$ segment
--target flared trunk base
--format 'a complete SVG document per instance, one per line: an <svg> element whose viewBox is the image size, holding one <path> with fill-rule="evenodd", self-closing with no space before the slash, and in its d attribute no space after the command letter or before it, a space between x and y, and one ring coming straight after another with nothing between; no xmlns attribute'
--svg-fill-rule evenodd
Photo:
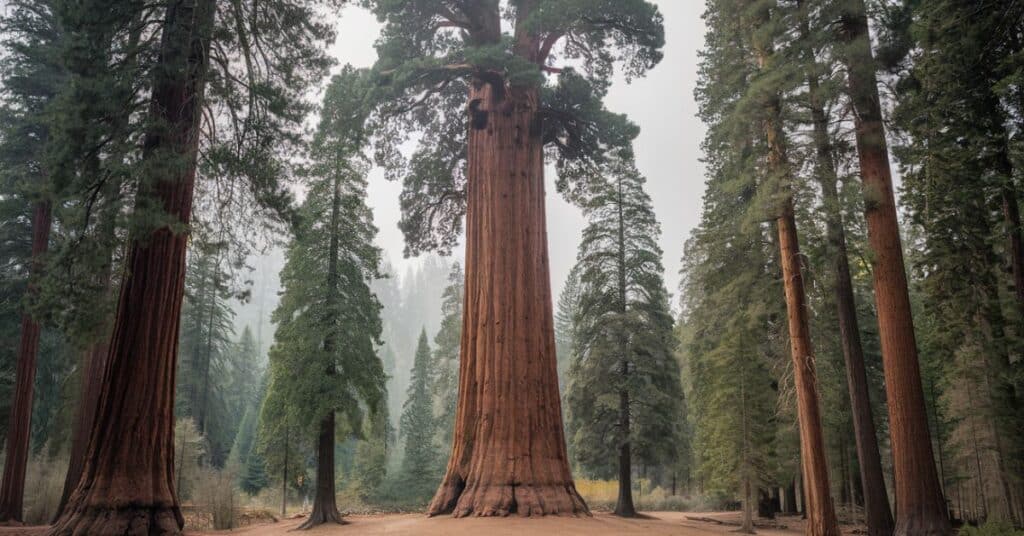
<svg viewBox="0 0 1024 536"><path fill-rule="evenodd" d="M137 506L122 508L108 506L90 508L86 510L72 513L63 517L53 526L48 534L54 536L136 536L181 535L184 524L184 519L178 507L151 506L147 507Z"/></svg>
<svg viewBox="0 0 1024 536"><path fill-rule="evenodd" d="M300 525L296 530L308 530L321 525L328 524L345 525L346 523L336 507L322 507L315 506L314 510L307 520Z"/></svg>
<svg viewBox="0 0 1024 536"><path fill-rule="evenodd" d="M428 510L429 517L450 514L457 518L473 516L482 517L506 517L512 515L518 515L523 517L542 516L571 516L590 515L585 503L572 484L564 485L534 486L518 485L495 485L468 487L445 482L438 491Z"/></svg>

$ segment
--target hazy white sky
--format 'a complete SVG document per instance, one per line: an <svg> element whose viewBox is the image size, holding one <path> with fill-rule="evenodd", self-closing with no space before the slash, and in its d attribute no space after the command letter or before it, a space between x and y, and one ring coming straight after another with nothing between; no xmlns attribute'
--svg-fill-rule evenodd
<svg viewBox="0 0 1024 536"><path fill-rule="evenodd" d="M661 239L668 290L675 296L678 292L679 271L682 249L691 229L697 225L704 186L703 167L699 160L703 126L695 116L697 111L693 96L697 69L697 52L703 43L704 25L701 16L704 3L697 0L654 0L665 17L667 43L664 61L646 77L628 84L620 80L614 85L606 102L610 110L626 114L641 127L642 132L636 144L638 166L648 179L647 187L663 230ZM567 203L554 191L553 178L549 171L547 204L553 292L556 300L569 271L575 262L577 247L584 222L579 209ZM386 181L379 170L372 174L369 190L369 203L374 208L376 222L380 230L378 242L395 265L397 273L402 275L408 265L418 261L402 259L403 237L398 228L400 184ZM339 38L332 51L342 64L350 63L358 67L370 67L377 57L372 46L380 28L374 16L360 8L347 6L342 13L339 22ZM463 251L455 251L454 256L461 261Z"/></svg>

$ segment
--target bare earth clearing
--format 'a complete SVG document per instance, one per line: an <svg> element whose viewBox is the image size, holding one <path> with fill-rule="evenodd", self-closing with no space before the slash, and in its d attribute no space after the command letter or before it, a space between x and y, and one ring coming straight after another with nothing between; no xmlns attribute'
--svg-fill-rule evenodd
<svg viewBox="0 0 1024 536"><path fill-rule="evenodd" d="M584 536L609 536L632 535L659 536L698 536L735 533L736 527L692 520L686 517L701 517L732 521L739 521L739 513L699 513L653 512L640 519L622 519L606 513L597 513L593 517L495 518L478 518L456 519L447 516L432 518L419 514L364 516L346 516L347 525L341 526L322 526L307 532L292 532L291 534L374 536L378 535L397 536L526 536L531 535ZM231 531L187 532L192 536L237 535L252 536L267 536L288 534L302 523L302 519L287 519L278 523L251 526ZM803 534L802 521L795 517L780 517L777 522L787 527L783 529L758 528L757 533L766 536L789 536ZM25 535L40 536L46 533L46 527L21 528L0 528L0 536ZM843 526L843 534L849 535L858 533L853 526Z"/></svg>

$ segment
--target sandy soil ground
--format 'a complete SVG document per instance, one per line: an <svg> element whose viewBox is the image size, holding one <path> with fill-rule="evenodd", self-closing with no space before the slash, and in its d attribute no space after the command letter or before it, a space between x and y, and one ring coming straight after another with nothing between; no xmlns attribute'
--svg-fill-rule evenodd
<svg viewBox="0 0 1024 536"><path fill-rule="evenodd" d="M601 512L591 517L572 518L558 517L534 518L479 518L455 519L448 517L428 518L419 514L366 516L348 516L345 526L325 526L300 534L346 536L519 536L542 535L565 536L706 536L734 533L736 527L691 519L695 517L710 518L730 522L739 521L737 513L697 513L653 512L640 519L623 519ZM302 519L289 519L276 523L252 526L231 531L211 532L186 532L191 536L220 536L224 535L271 536L287 534L301 524ZM781 517L775 522L786 528L758 528L757 533L764 536L793 536L803 534L803 525L798 517ZM0 536L43 536L46 531L46 527L18 528L0 528ZM858 534L856 527L843 527L845 535Z"/></svg>

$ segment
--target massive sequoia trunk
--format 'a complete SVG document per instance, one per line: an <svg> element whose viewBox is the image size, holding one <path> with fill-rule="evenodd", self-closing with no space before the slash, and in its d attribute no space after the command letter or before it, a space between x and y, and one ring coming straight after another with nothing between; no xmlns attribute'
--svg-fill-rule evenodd
<svg viewBox="0 0 1024 536"><path fill-rule="evenodd" d="M852 8L842 19L842 35L847 42L846 53L849 92L855 113L856 138L865 198L865 208L874 278L874 285L888 401L896 499L896 534L918 536L945 535L952 533L936 471L921 380L918 356L893 189L890 165L865 8L862 0L850 2Z"/></svg>
<svg viewBox="0 0 1024 536"><path fill-rule="evenodd" d="M129 248L110 345L103 368L103 378L81 478L63 514L51 530L53 534L121 535L126 534L180 534L184 522L173 483L174 386L180 314L184 282L187 235L167 224L147 236L134 238ZM167 8L150 112L156 124L146 138L143 157L146 163L141 195L149 199L179 225L190 223L209 32L215 12L212 0L178 0Z"/></svg>
<svg viewBox="0 0 1024 536"><path fill-rule="evenodd" d="M23 513L23 499L29 448L35 373L41 326L31 313L25 312L22 317L14 391L9 420L6 447L6 457L0 491L0 522L21 522ZM47 252L52 221L51 203L46 199L34 203L32 218L32 236L31 253L32 265L30 277L38 276L42 256ZM28 292L33 293L33 281L29 282Z"/></svg>
<svg viewBox="0 0 1024 536"><path fill-rule="evenodd" d="M858 463L865 504L866 525L871 536L888 536L892 534L894 524L884 480L876 428L874 423L855 300L849 265L846 237L837 186L837 176L828 129L828 120L821 101L817 77L813 75L809 77L810 101L819 180L822 190L828 240L833 249L834 290L852 414Z"/></svg>
<svg viewBox="0 0 1024 536"><path fill-rule="evenodd" d="M480 516L576 514L589 512L573 483L567 459L557 377L545 216L543 155L538 116L538 92L534 89L507 88L487 83L471 88L468 154L468 187L465 297L460 362L459 395L452 452L445 475L428 511L430 515Z"/></svg>

